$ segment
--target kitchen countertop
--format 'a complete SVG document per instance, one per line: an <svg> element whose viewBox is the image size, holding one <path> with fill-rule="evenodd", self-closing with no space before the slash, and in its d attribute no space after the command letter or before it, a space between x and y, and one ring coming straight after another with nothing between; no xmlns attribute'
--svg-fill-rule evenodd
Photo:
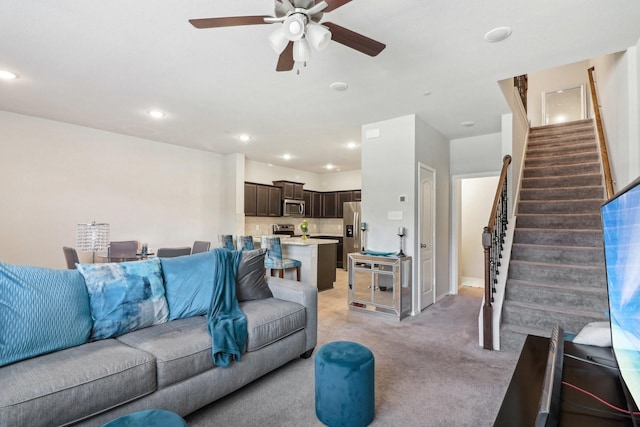
<svg viewBox="0 0 640 427"><path fill-rule="evenodd" d="M336 244L340 242L338 240L324 239L319 239L309 238L305 240L299 237L288 237L284 238L281 238L281 243L284 245L292 245L307 246L311 245L332 244Z"/></svg>

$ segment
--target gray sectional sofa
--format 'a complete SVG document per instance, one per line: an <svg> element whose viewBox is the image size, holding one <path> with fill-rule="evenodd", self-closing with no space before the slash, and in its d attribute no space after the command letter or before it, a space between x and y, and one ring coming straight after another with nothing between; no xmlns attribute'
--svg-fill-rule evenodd
<svg viewBox="0 0 640 427"><path fill-rule="evenodd" d="M0 367L0 426L100 425L124 414L151 408L164 408L184 416L238 389L265 374L298 357L310 357L317 340L317 289L309 284L276 278L268 278L268 287L273 296L240 302L239 306L246 317L247 331L246 343L240 361L233 361L229 367L215 366L212 360L212 339L207 327L207 316L200 315L165 321L113 337L96 340L87 339L85 343L19 360ZM12 303L1 295L16 284L33 281L32 275L18 280L12 266L0 263L0 306ZM0 308L0 327L11 327L9 315ZM60 305L55 295L47 298ZM44 322L59 322L54 317ZM66 310L62 305L56 310Z"/></svg>

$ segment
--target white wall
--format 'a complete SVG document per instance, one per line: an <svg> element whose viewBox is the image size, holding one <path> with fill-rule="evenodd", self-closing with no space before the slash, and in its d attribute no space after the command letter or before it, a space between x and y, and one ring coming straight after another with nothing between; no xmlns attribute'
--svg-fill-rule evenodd
<svg viewBox="0 0 640 427"><path fill-rule="evenodd" d="M323 191L329 191L352 190L361 188L361 171L331 172L321 174L259 162L250 160L246 160L245 165L245 181L271 185L273 181L282 180L304 183L304 190Z"/></svg>
<svg viewBox="0 0 640 427"><path fill-rule="evenodd" d="M590 66L589 61L578 62L551 69L528 73L527 114L531 122L531 126L541 126L543 122L542 109L543 111L543 96L545 92L553 91L563 89L584 85L585 91L585 96L588 91L588 75L587 71Z"/></svg>
<svg viewBox="0 0 640 427"><path fill-rule="evenodd" d="M449 143L442 135L414 115L402 117L362 126L362 219L368 223L367 248L372 250L396 252L399 248L397 230L400 225L406 228L404 251L408 256L415 256L419 243L417 236L418 224L418 183L419 161L436 170L436 251L435 255L436 275L436 299L449 293L449 242L450 236L449 217L450 211L449 184ZM414 259L413 268L413 281L414 287L413 298L414 312L419 311L417 295L419 289L417 276L418 262ZM390 212L401 212L402 220L389 219ZM379 132L379 136L374 138L366 138L370 132ZM405 202L400 201L400 195L407 197Z"/></svg>
<svg viewBox="0 0 640 427"><path fill-rule="evenodd" d="M450 140L451 176L458 175L500 170L502 163L502 133L494 133L473 137Z"/></svg>
<svg viewBox="0 0 640 427"><path fill-rule="evenodd" d="M228 181L233 174L226 165L225 156L38 118L0 111L0 162L2 205L0 212L0 260L11 263L65 268L62 246L76 246L76 224L94 221L110 223L112 240L135 240L148 243L150 247L191 245L195 239L216 241L224 218L233 218L234 205L229 203ZM79 253L82 262L90 260L91 254Z"/></svg>
<svg viewBox="0 0 640 427"><path fill-rule="evenodd" d="M594 67L598 99L601 106L601 115L604 122L605 136L611 164L615 191L619 190L635 179L640 173L640 121L639 114L640 95L638 87L640 83L640 66L638 58L638 45L626 51L593 59L591 63Z"/></svg>
<svg viewBox="0 0 640 427"><path fill-rule="evenodd" d="M461 179L461 222L460 245L460 263L459 268L462 276L480 278L484 278L484 249L482 245L482 232L488 221L499 179L499 176Z"/></svg>

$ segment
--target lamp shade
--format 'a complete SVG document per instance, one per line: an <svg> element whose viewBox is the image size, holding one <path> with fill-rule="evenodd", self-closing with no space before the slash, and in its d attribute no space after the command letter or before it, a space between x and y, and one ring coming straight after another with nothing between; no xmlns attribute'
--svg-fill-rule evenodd
<svg viewBox="0 0 640 427"><path fill-rule="evenodd" d="M87 224L78 224L77 229L77 245L79 250L85 252L96 252L107 249L110 239L109 235L110 233L109 224L105 223L98 223L94 222Z"/></svg>
<svg viewBox="0 0 640 427"><path fill-rule="evenodd" d="M306 19L304 15L299 13L294 13L285 19L284 23L282 24L282 28L285 36L288 40L293 41L300 40L304 36L305 32L306 23Z"/></svg>
<svg viewBox="0 0 640 427"><path fill-rule="evenodd" d="M271 47L276 53L281 54L284 50L289 42L289 39L285 35L284 30L281 25L277 30L273 32L268 36L268 40Z"/></svg>
<svg viewBox="0 0 640 427"><path fill-rule="evenodd" d="M311 22L307 25L306 32L306 37L314 48L319 51L324 50L328 45L331 39L331 33L328 28L322 25Z"/></svg>
<svg viewBox="0 0 640 427"><path fill-rule="evenodd" d="M305 62L309 60L311 56L311 51L308 43L305 37L301 39L296 41L295 40L293 47L293 58L295 62Z"/></svg>

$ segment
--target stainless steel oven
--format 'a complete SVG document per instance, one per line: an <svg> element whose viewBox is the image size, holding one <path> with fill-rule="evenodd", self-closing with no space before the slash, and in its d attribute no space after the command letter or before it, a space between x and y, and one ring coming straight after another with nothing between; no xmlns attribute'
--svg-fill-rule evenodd
<svg viewBox="0 0 640 427"><path fill-rule="evenodd" d="M298 217L303 217L305 214L305 202L302 200L285 199L283 202L283 216Z"/></svg>

